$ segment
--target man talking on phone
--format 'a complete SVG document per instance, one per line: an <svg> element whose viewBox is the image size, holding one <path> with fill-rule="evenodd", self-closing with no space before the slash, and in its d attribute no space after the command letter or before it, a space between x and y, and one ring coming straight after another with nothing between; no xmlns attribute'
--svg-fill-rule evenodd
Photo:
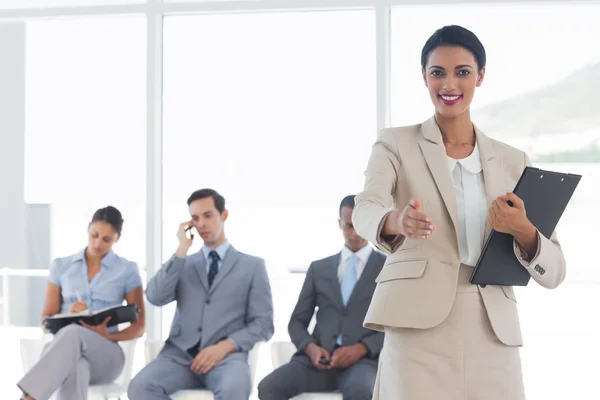
<svg viewBox="0 0 600 400"><path fill-rule="evenodd" d="M344 197L339 208L339 223L345 244L340 253L312 263L308 269L303 287L288 326L289 334L298 351L289 363L274 371L258 384L259 400L286 400L305 392L327 392L340 390L345 400L371 400L377 369L378 357L383 344L384 333L363 328L363 322L375 288L375 279L379 274L387 257L375 250L355 232L351 219L354 206L354 195ZM312 334L307 329L317 307L316 325Z"/></svg>
<svg viewBox="0 0 600 400"><path fill-rule="evenodd" d="M251 391L251 379L247 361L249 352L258 341L269 341L274 332L272 295L265 264L262 259L239 252L226 240L224 228L228 215L223 196L211 189L204 189L193 192L187 202L192 220L180 224L178 232L179 245L174 254L148 283L146 293L148 301L155 306L163 306L173 301L177 301L177 308L169 336L161 353L134 378L129 387L128 396L129 400L170 400L170 395L180 390L193 389L207 389L213 392L215 400L240 400L249 398ZM198 235L204 243L199 252L188 255L188 251Z"/></svg>

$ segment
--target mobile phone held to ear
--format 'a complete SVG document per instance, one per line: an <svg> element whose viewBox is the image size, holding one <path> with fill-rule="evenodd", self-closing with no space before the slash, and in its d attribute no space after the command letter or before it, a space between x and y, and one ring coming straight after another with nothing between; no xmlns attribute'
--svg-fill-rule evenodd
<svg viewBox="0 0 600 400"><path fill-rule="evenodd" d="M186 231L186 235L188 238L189 239L193 239L194 237L194 235L192 229L194 228L192 224L191 226L187 227L185 231Z"/></svg>

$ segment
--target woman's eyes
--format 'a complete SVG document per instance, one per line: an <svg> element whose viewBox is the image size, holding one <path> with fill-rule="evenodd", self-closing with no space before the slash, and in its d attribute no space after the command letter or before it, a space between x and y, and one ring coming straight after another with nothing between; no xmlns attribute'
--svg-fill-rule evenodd
<svg viewBox="0 0 600 400"><path fill-rule="evenodd" d="M443 76L443 71L439 70L435 70L431 72L431 75L436 77ZM458 75L462 76L466 76L470 75L470 71L465 69L458 71Z"/></svg>

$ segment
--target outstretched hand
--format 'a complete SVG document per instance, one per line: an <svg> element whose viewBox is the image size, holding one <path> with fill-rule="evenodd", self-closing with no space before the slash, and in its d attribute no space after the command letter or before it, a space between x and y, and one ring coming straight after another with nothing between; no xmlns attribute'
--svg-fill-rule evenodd
<svg viewBox="0 0 600 400"><path fill-rule="evenodd" d="M398 219L398 226L399 224L401 234L412 239L428 239L434 231L435 227L428 216L421 211L422 207L422 203L420 199L414 197L404 209Z"/></svg>

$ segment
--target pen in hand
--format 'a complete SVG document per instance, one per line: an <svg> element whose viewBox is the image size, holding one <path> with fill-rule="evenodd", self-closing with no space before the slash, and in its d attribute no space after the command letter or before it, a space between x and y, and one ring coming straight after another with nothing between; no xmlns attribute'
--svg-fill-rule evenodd
<svg viewBox="0 0 600 400"><path fill-rule="evenodd" d="M78 313L83 311L87 309L88 308L86 302L84 302L80 293L78 290L75 290L75 294L77 299L77 301L72 304L70 311L72 313Z"/></svg>

